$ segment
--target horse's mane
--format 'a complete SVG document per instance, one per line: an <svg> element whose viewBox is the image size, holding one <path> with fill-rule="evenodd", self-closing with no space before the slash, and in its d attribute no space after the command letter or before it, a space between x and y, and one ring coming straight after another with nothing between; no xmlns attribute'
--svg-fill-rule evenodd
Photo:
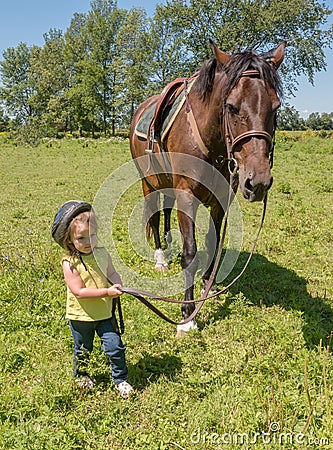
<svg viewBox="0 0 333 450"><path fill-rule="evenodd" d="M213 88L214 81L216 72L224 72L226 75L226 80L223 89L223 95L225 99L228 94L235 86L242 75L242 73L248 70L257 70L261 79L265 80L277 93L279 96L282 95L282 88L279 76L276 70L265 58L258 55L252 51L244 51L244 52L233 55L228 63L224 66L217 62L216 58L205 61L200 70L199 75L193 87L201 98L206 101Z"/></svg>

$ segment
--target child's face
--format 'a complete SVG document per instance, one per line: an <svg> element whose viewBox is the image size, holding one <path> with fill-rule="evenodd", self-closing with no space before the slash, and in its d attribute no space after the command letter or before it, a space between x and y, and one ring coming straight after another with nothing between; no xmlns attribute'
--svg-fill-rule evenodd
<svg viewBox="0 0 333 450"><path fill-rule="evenodd" d="M85 254L90 254L96 246L97 242L97 238L96 229L90 225L89 227L89 222L77 222L73 227L71 231L71 241L75 247L80 253Z"/></svg>

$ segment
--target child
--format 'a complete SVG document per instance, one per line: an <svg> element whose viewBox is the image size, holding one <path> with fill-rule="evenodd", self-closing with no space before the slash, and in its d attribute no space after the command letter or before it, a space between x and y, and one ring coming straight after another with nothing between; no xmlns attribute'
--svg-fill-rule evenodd
<svg viewBox="0 0 333 450"><path fill-rule="evenodd" d="M74 376L76 381L81 388L93 388L94 384L87 374L85 367L90 354L93 349L93 343L95 331L101 340L102 347L109 359L112 370L112 378L121 396L126 399L134 388L127 382L128 371L125 359L125 348L117 331L116 322L112 314L112 299L122 295L122 288L121 279L114 267L110 256L105 248L97 246L97 228L96 219L90 204L83 201L69 201L60 208L55 217L52 229L52 238L67 251L62 260L62 266L67 287L67 296L66 317L70 322L70 326L74 342ZM108 279L112 283L111 287Z"/></svg>

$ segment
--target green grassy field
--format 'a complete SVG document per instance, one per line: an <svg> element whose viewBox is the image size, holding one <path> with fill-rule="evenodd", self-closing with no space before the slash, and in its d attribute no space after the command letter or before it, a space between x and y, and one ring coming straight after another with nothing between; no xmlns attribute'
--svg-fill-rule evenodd
<svg viewBox="0 0 333 450"><path fill-rule="evenodd" d="M1 263L0 306L0 449L68 450L143 449L195 449L333 448L333 363L331 355L333 322L332 232L333 214L333 139L304 134L280 133L277 139L273 186L269 196L267 218L255 254L245 274L227 294L205 304L198 318L199 329L183 339L176 339L174 327L162 321L130 296L123 295L129 380L137 392L127 401L120 399L112 385L108 366L97 342L90 363L90 369L97 386L91 393L77 391L72 380L72 339L65 317L65 288L60 267L61 249L50 239L50 227L57 208L68 199L79 198L92 202L109 174L129 160L129 146L126 140L97 141L83 140L48 141L36 148L18 147L3 138L0 144L1 171L0 214ZM137 271L154 276L152 266L133 255L126 234L128 218L127 198L117 209L119 226L112 230L124 260ZM248 204L239 197L244 225L243 247L234 272L239 271L248 254L260 220L261 204ZM134 186L126 195L134 204L142 198L140 189ZM180 319L179 306L160 306L175 318ZM179 257L175 255L170 273L179 271ZM168 283L168 275L162 274L162 282ZM198 282L196 293L202 288Z"/></svg>

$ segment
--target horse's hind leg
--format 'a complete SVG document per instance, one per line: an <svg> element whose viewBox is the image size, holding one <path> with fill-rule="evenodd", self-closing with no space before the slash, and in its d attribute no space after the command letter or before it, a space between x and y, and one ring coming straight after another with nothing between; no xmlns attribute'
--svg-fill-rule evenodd
<svg viewBox="0 0 333 450"><path fill-rule="evenodd" d="M152 190L148 184L143 180L143 189L145 201L145 209L144 213L146 226L146 230L147 238L149 238L152 232L153 235L155 247L154 257L155 261L155 268L158 270L165 270L169 267L165 259L163 251L161 247L161 242L159 229L160 225L160 195L158 191Z"/></svg>
<svg viewBox="0 0 333 450"><path fill-rule="evenodd" d="M172 240L171 231L170 233L171 227L171 213L175 202L175 198L167 195L164 195L163 205L164 219L164 233L163 238L169 248L170 243L171 244Z"/></svg>

